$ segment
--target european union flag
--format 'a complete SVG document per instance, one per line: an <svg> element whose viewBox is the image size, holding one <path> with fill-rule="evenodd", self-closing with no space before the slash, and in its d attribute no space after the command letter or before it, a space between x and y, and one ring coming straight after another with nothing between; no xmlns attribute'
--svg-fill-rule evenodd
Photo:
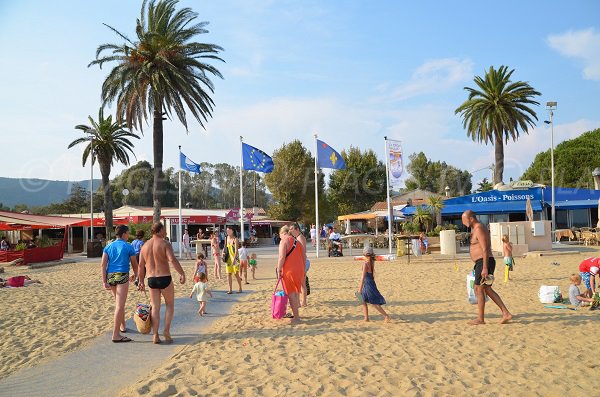
<svg viewBox="0 0 600 397"><path fill-rule="evenodd" d="M242 142L243 169L248 170L253 170L265 173L269 173L273 171L274 165L272 158L263 151L252 146Z"/></svg>
<svg viewBox="0 0 600 397"><path fill-rule="evenodd" d="M317 163L319 167L324 168L341 169L345 169L346 165L344 160L340 154L331 147L322 141L317 140Z"/></svg>
<svg viewBox="0 0 600 397"><path fill-rule="evenodd" d="M181 152L180 153L180 166L181 170L183 170L196 173L201 173L200 165L195 163L192 161L185 155Z"/></svg>

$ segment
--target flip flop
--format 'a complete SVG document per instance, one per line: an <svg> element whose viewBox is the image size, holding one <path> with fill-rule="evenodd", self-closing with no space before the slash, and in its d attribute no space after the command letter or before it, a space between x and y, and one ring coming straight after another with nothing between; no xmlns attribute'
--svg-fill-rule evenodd
<svg viewBox="0 0 600 397"><path fill-rule="evenodd" d="M117 340L112 340L113 343L122 343L129 342L133 341L133 340L127 337L124 336Z"/></svg>
<svg viewBox="0 0 600 397"><path fill-rule="evenodd" d="M228 291L227 294L232 294L232 291Z"/></svg>
<svg viewBox="0 0 600 397"><path fill-rule="evenodd" d="M284 318L294 318L294 315L290 313L286 313L283 317Z"/></svg>
<svg viewBox="0 0 600 397"><path fill-rule="evenodd" d="M127 333L127 328L123 329L125 330L120 330L121 333Z"/></svg>

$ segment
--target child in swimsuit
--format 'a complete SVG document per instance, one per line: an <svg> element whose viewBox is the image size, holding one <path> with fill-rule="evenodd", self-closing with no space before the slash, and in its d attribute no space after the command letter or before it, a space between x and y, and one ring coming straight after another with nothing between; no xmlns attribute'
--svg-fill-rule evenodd
<svg viewBox="0 0 600 397"><path fill-rule="evenodd" d="M252 253L250 256L249 263L252 275L252 279L255 280L255 274L257 266L257 259L256 261L257 256L256 253Z"/></svg>
<svg viewBox="0 0 600 397"><path fill-rule="evenodd" d="M248 267L249 263L248 262L249 254L247 248L248 243L245 240L242 244L242 246L238 251L240 263L240 275L244 277L245 284L249 284L247 280Z"/></svg>
<svg viewBox="0 0 600 397"><path fill-rule="evenodd" d="M198 253L197 255L197 259L195 267L194 276L194 282L198 282L201 274L205 274L207 281L208 281L206 266L204 259L205 258L203 253Z"/></svg>
<svg viewBox="0 0 600 397"><path fill-rule="evenodd" d="M509 240L509 236L504 234L502 238L503 244L503 252L505 267L505 273L504 282L507 282L509 279L509 272L513 270L513 262L514 264L512 253L512 244Z"/></svg>

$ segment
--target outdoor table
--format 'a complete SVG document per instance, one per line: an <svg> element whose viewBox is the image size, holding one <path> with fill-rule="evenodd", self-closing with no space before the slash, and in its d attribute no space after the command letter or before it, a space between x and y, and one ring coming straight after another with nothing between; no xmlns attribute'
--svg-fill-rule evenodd
<svg viewBox="0 0 600 397"><path fill-rule="evenodd" d="M197 254L202 250L204 251L205 255L205 257L208 257L208 248L207 246L211 245L211 240L209 239L198 239L193 241L196 247L196 254Z"/></svg>

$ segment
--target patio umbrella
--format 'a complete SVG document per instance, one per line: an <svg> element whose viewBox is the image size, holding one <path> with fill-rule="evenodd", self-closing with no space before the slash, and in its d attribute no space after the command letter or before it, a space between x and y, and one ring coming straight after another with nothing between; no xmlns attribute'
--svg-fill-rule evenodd
<svg viewBox="0 0 600 397"><path fill-rule="evenodd" d="M532 222L533 220L533 211L531 201L529 197L528 196L526 203L526 215L528 219L528 221Z"/></svg>

